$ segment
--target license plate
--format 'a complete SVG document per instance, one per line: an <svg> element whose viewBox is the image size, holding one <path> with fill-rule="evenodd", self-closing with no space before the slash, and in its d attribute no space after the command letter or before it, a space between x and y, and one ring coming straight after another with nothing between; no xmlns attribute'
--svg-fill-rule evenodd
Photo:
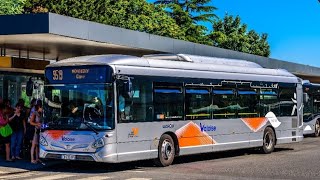
<svg viewBox="0 0 320 180"><path fill-rule="evenodd" d="M68 160L75 160L76 156L71 154L67 154L65 155L61 155L61 159Z"/></svg>

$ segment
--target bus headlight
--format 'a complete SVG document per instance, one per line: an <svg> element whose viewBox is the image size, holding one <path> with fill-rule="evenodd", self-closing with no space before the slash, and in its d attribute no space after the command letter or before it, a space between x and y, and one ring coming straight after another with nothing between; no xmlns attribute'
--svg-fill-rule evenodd
<svg viewBox="0 0 320 180"><path fill-rule="evenodd" d="M43 136L40 136L39 143L43 146L48 146L48 142L46 140Z"/></svg>
<svg viewBox="0 0 320 180"><path fill-rule="evenodd" d="M96 149L104 146L105 144L103 138L101 138L97 140L92 144L92 148L95 148Z"/></svg>

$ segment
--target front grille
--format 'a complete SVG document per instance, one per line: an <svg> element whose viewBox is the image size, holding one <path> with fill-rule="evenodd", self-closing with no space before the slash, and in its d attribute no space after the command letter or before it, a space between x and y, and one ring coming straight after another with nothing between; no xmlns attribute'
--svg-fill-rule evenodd
<svg viewBox="0 0 320 180"><path fill-rule="evenodd" d="M91 156L87 155L76 155L76 156L75 160L82 161L95 161ZM62 159L61 156L63 155L59 154L55 154L49 153L45 156L45 158L50 159Z"/></svg>

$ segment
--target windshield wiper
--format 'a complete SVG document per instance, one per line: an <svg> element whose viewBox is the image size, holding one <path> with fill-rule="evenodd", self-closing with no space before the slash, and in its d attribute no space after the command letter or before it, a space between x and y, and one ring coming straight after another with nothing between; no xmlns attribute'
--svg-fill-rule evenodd
<svg viewBox="0 0 320 180"><path fill-rule="evenodd" d="M97 134L99 134L99 132L89 123L85 121L83 123L94 132Z"/></svg>

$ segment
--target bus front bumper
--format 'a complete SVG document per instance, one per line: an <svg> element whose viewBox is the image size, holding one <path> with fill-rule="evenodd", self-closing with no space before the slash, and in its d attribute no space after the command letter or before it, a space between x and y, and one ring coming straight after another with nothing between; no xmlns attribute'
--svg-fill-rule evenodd
<svg viewBox="0 0 320 180"><path fill-rule="evenodd" d="M73 152L69 151L67 152L55 151L47 150L40 146L40 155L39 153L40 158L47 159L57 159L71 161L93 161L97 162L116 163L117 161L117 155L114 153L110 154L112 153L107 154L107 152L111 152L106 148L101 148L95 152L92 153L88 152L89 153L83 152Z"/></svg>

